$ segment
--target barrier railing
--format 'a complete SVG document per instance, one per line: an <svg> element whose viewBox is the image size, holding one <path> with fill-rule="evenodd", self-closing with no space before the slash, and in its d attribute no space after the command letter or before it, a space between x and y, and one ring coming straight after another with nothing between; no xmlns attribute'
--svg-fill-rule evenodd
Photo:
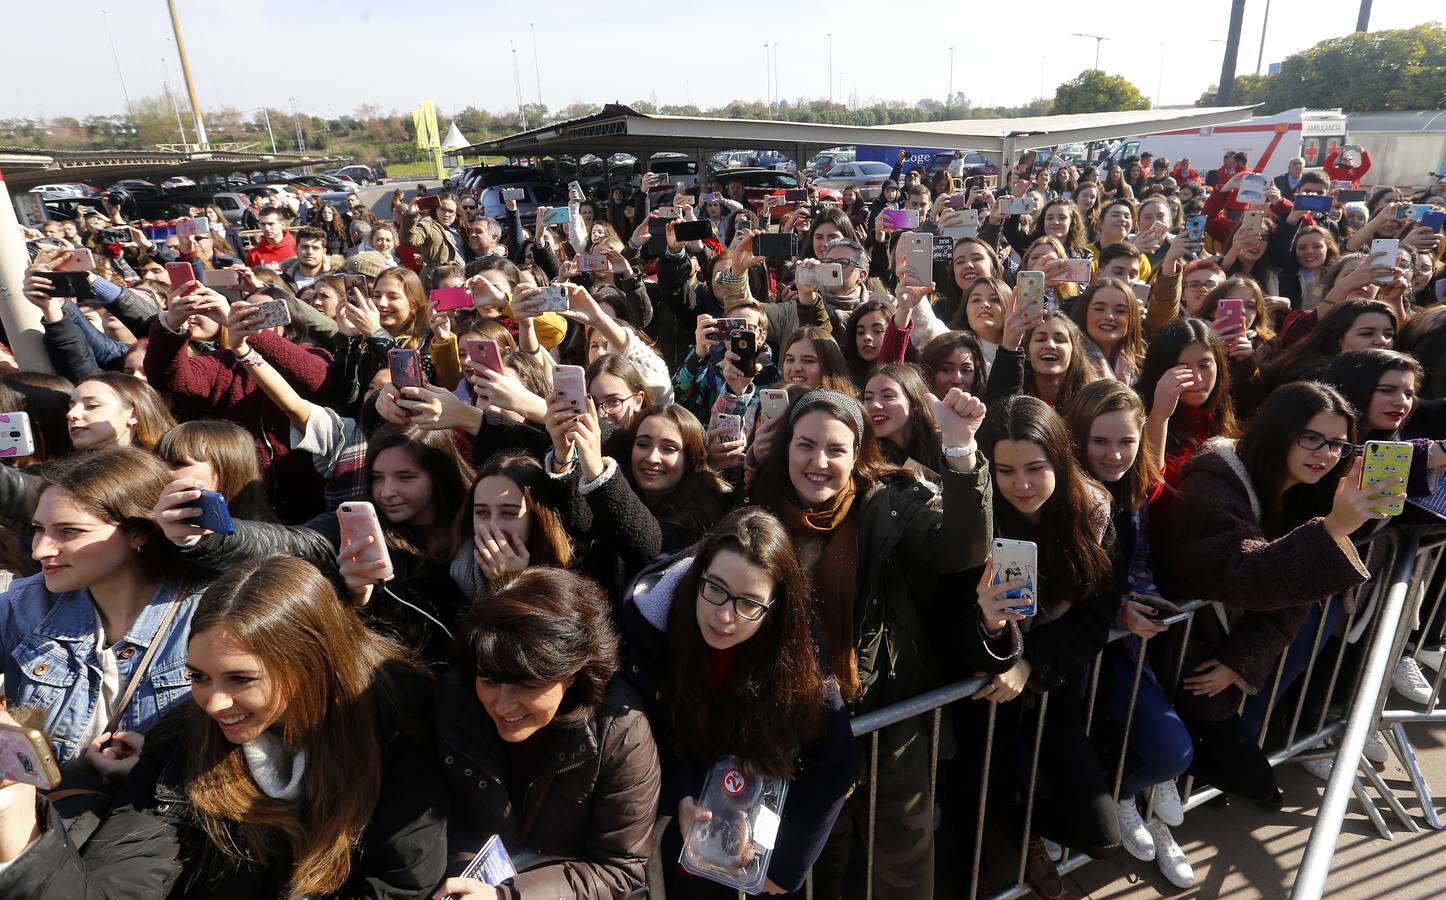
<svg viewBox="0 0 1446 900"><path fill-rule="evenodd" d="M1435 577L1446 550L1446 537L1439 528L1416 528L1403 532L1401 551L1395 561L1360 680L1356 688L1325 793L1292 888L1291 900L1318 900L1325 890L1335 849L1351 795L1355 795L1383 838L1392 834L1382 814L1361 785L1358 775L1363 774L1397 819L1411 832L1420 832L1420 826L1363 755L1366 741L1372 733L1382 729L1387 746L1405 769L1426 820L1434 830L1444 828L1404 727L1407 723L1446 722L1446 714L1437 709L1445 665L1435 659L1436 673L1425 710L1385 708L1391 692L1392 673L1413 633L1420 635L1410 658L1419 662L1428 645L1440 648L1445 595ZM1420 612L1430 598L1430 610L1421 628Z"/></svg>
<svg viewBox="0 0 1446 900"><path fill-rule="evenodd" d="M1423 551L1419 532L1392 525L1356 544L1372 575L1356 593L1356 603L1337 629L1328 629L1329 618L1323 603L1304 672L1290 686L1298 688L1293 710L1283 721L1285 737L1271 734L1290 657L1287 650L1276 663L1257 741L1262 748L1274 737L1268 758L1272 766L1291 760L1335 757L1337 763L1312 843L1318 844L1306 890L1329 874L1329 858L1350 791L1359 798L1381 835L1390 836L1389 828L1355 773L1356 767L1342 765L1342 759L1358 759L1376 718L1398 729L1405 721L1446 721L1446 710L1437 710L1443 677L1439 671L1427 711L1380 711L1381 696L1411 623L1402 616L1409 595L1418 606L1435 570L1446 534ZM973 676L852 719L854 736L868 738L869 752L866 897L874 897L874 886L879 736L882 729L926 715L930 715L930 805L936 796L942 715L945 707L968 698L988 683L989 678ZM1037 726L1027 740L1033 746L1024 792L1024 821L1012 884L987 895L986 900L1009 900L1032 892L1025 880L1039 772L1039 754L1050 693L1038 694ZM977 806L972 815L974 840L967 890L971 900L977 898L998 704L990 702L986 714ZM1135 637L1139 643L1133 665L1127 713L1120 734L1112 779L1113 801L1119 800L1150 638ZM1349 642L1343 637L1328 660L1321 649L1333 632L1350 636L1363 620L1371 651L1364 667L1345 666ZM1085 724L1087 734L1093 726L1107 647L1094 658L1086 681ZM1414 824L1388 786L1366 765L1366 779L1407 828ZM1194 790L1194 778L1186 775L1180 797L1186 812L1221 794L1217 787ZM1188 616L1181 624L1180 647L1187 645L1199 610L1215 615L1209 604L1198 600L1180 606ZM1091 861L1087 855L1065 848L1056 868L1062 877ZM1173 702L1181 686L1185 655L1182 649L1175 670L1159 681ZM1349 715L1330 716L1338 683L1351 681ZM1424 630L1446 626L1446 611L1438 595ZM1390 736L1393 748L1404 761L1412 754L1403 731ZM1323 750L1321 744L1345 732L1339 752ZM1430 798L1417 767L1411 780L1423 798ZM1142 821L1148 822L1153 812L1155 789L1151 788ZM1125 638L1127 631L1112 630L1109 643ZM1335 818L1334 832L1321 827L1326 818ZM1318 670L1327 663L1330 673L1321 681ZM1320 896L1316 893L1298 893L1301 899ZM1431 812L1431 825L1440 827Z"/></svg>

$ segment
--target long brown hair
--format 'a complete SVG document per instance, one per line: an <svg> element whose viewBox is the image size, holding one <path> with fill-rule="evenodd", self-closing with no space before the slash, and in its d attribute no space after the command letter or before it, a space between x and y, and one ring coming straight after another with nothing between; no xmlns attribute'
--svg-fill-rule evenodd
<svg viewBox="0 0 1446 900"><path fill-rule="evenodd" d="M1099 350L1110 370L1114 372L1118 361L1123 357L1131 373L1136 372L1145 353L1145 339L1143 333L1143 311L1137 297L1129 285L1120 279L1105 277L1096 279L1074 303L1071 319L1078 327L1082 335ZM1107 288L1120 292L1125 297L1127 310L1124 334L1115 347L1108 351L1098 346L1088 334L1087 326L1089 306L1098 292Z"/></svg>
<svg viewBox="0 0 1446 900"><path fill-rule="evenodd" d="M400 266L394 266L379 273L371 282L372 290L376 292L378 283L383 279L390 277L399 281L409 306L410 316L394 337L398 345L405 348L416 349L421 347L430 333L427 317L428 309L428 298L419 276L410 269Z"/></svg>
<svg viewBox="0 0 1446 900"><path fill-rule="evenodd" d="M388 424L378 428L368 440L364 471L368 499L375 503L372 493L373 471L378 455L389 449L402 449L429 476L432 487L430 503L435 512L433 524L422 530L380 518L388 545L424 559L445 564L451 560L453 544L448 525L467 503L464 488L471 474L471 465L460 456L449 432Z"/></svg>
<svg viewBox="0 0 1446 900"><path fill-rule="evenodd" d="M156 445L155 455L174 469L195 462L207 462L217 477L218 490L226 499L228 508L233 517L249 520L274 521L275 517L262 478L254 439L250 432L233 423L217 420L204 419L181 423L167 431Z"/></svg>
<svg viewBox="0 0 1446 900"><path fill-rule="evenodd" d="M995 445L1004 440L1034 443L1042 449L1055 473L1055 489L1040 509L1039 524L1033 525L1000 493L997 478L992 502L997 535L1004 537L1033 539L1038 544L1041 604L1051 610L1078 602L1107 587L1112 577L1112 561L1101 541L1090 512L1104 500L1097 486L1076 461L1069 430L1060 416L1040 399L1024 395L1015 395L990 408L978 433L977 444L986 459L995 460Z"/></svg>
<svg viewBox="0 0 1446 900"><path fill-rule="evenodd" d="M678 485L669 491L657 493L637 492L644 503L657 518L684 526L696 532L705 531L722 516L729 487L726 481L708 461L705 431L695 416L683 406L677 404L657 403L645 409L636 416L630 435L629 447L634 446L639 431L648 419L656 416L672 422L678 429L681 437L684 472ZM630 459L621 462L628 481L637 489Z"/></svg>
<svg viewBox="0 0 1446 900"><path fill-rule="evenodd" d="M1257 338L1257 345L1271 340L1276 336L1270 325L1270 320L1265 301L1265 292L1256 280L1248 276L1236 275L1217 285L1205 296L1198 314L1199 318L1209 321L1214 320L1220 300L1239 290L1243 290L1251 295L1250 302L1255 314L1253 329Z"/></svg>
<svg viewBox="0 0 1446 900"><path fill-rule="evenodd" d="M1165 373L1176 366L1183 351L1193 344L1201 344L1210 352L1216 373L1216 385L1200 409L1208 421L1211 436L1236 437L1239 433L1231 396L1228 360L1220 342L1209 324L1199 318L1179 318L1166 323L1152 338L1135 388L1148 412L1152 410L1156 387ZM1169 418L1164 451L1168 454L1178 454L1187 449L1192 449L1196 439L1188 426L1182 403Z"/></svg>
<svg viewBox="0 0 1446 900"><path fill-rule="evenodd" d="M1063 327L1069 337L1070 349L1070 359L1055 396L1051 399L1053 404L1065 404L1075 393L1094 380L1094 370L1088 359L1088 351L1085 345L1086 338L1072 320L1062 310L1052 310L1045 313L1040 323L1026 333L1023 340L1023 351L1025 358L1024 388L1028 391L1037 393L1040 389L1036 382L1030 361L1032 337L1037 329L1047 327L1052 323L1057 323Z"/></svg>
<svg viewBox="0 0 1446 900"><path fill-rule="evenodd" d="M817 326L802 326L792 331L780 345L779 368L784 369L784 359L790 347L801 341L808 341L818 359L820 370L820 387L835 390L851 395L857 395L858 389L854 384L842 349L832 335Z"/></svg>
<svg viewBox="0 0 1446 900"><path fill-rule="evenodd" d="M1091 429L1096 419L1110 412L1126 412L1140 430L1140 441L1134 462L1118 482L1103 484L1120 508L1131 511L1142 508L1162 478L1154 456L1145 444L1146 411L1138 395L1132 388L1114 379L1102 379L1084 387L1059 410L1073 436L1076 460L1085 473L1092 473L1087 454Z"/></svg>
<svg viewBox="0 0 1446 900"><path fill-rule="evenodd" d="M259 658L284 707L278 725L284 745L305 753L309 763L302 777L304 801L297 803L265 796L252 779L240 745L230 742L201 707L193 703L185 720L185 791L213 852L233 861L264 867L274 855L278 831L290 847L289 897L333 893L349 878L353 853L373 815L379 797L383 764L375 694L393 687L385 666L404 666L402 649L367 629L316 567L290 556L276 555L248 561L211 584L199 601L191 625L191 637L218 627Z"/></svg>
<svg viewBox="0 0 1446 900"><path fill-rule="evenodd" d="M130 406L136 415L137 423L132 432L134 445L151 451L165 432L177 424L158 393L146 382L133 376L117 372L99 372L84 379L80 384L91 382L102 383L114 390L124 403Z"/></svg>
<svg viewBox="0 0 1446 900"><path fill-rule="evenodd" d="M771 777L794 778L801 748L822 734L828 701L824 670L809 629L812 596L786 527L770 513L752 506L730 513L697 548L696 554L673 596L667 623L668 669L664 690L679 748L698 759L711 759L721 754L735 754L751 772ZM709 666L714 653L703 639L696 611L700 578L718 552L733 552L766 571L774 581L773 596L756 633L737 647L737 656L721 697L709 689Z"/></svg>
<svg viewBox="0 0 1446 900"><path fill-rule="evenodd" d="M486 478L496 476L511 480L522 492L532 523L526 544L530 565L549 565L566 568L572 564L575 549L558 507L551 481L538 462L532 457L520 454L497 454L484 464L473 479L457 512L454 538L457 551L474 545L473 509L477 485Z"/></svg>

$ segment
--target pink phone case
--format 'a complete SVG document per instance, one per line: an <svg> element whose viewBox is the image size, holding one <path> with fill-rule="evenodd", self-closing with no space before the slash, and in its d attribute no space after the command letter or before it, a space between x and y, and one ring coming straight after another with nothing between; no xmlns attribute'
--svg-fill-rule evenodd
<svg viewBox="0 0 1446 900"><path fill-rule="evenodd" d="M1217 304L1215 320L1215 328L1218 334L1236 327L1243 327L1244 317L1243 300L1236 298L1222 298Z"/></svg>
<svg viewBox="0 0 1446 900"><path fill-rule="evenodd" d="M558 366L554 374L554 391L556 395L567 399L575 411L579 413L586 411L587 407L585 380L585 371L579 366Z"/></svg>
<svg viewBox="0 0 1446 900"><path fill-rule="evenodd" d="M397 388L410 387L421 387L424 381L418 351L409 349L393 349L388 352L388 361L392 376L393 383Z"/></svg>
<svg viewBox="0 0 1446 900"><path fill-rule="evenodd" d="M469 339L466 344L466 350L469 360L478 366L489 369L499 374L503 374L503 366L500 351L496 341L485 339Z"/></svg>
<svg viewBox="0 0 1446 900"><path fill-rule="evenodd" d="M373 542L358 557L359 562L376 562L383 561L387 563L382 580L392 578L393 570L382 529L374 507L371 503L358 501L341 504L338 509L338 518L344 544L352 543L369 535L373 538Z"/></svg>
<svg viewBox="0 0 1446 900"><path fill-rule="evenodd" d="M180 262L166 263L165 269L171 282L171 288L173 292L178 290L186 284L196 280L195 271L189 263Z"/></svg>
<svg viewBox="0 0 1446 900"><path fill-rule="evenodd" d="M437 311L449 311L459 309L470 309L473 305L473 296L463 287L451 287L449 288L440 288L432 291L430 297Z"/></svg>

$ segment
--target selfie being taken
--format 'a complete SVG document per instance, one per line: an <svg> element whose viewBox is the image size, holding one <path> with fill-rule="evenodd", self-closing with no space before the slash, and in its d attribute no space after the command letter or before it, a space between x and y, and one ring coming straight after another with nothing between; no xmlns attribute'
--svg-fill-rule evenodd
<svg viewBox="0 0 1446 900"><path fill-rule="evenodd" d="M431 10L375 3L222 6L169 0L136 7L13 5L0 18L32 44L83 32L89 66L12 53L0 124L0 900L604 900L934 900L1402 897L1446 896L1446 564L1446 29L1423 4L1232 0L1179 15L1101 16L1058 0L1020 10L1031 25L989 41L980 15L903 57L881 41L881 6L657 8L608 17L582 3ZM387 37L386 61L318 80L311 47L360 46Z"/></svg>

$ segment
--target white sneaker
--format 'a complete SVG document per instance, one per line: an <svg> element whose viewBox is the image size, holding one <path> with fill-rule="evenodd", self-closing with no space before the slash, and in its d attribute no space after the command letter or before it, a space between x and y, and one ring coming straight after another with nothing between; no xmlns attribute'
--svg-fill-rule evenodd
<svg viewBox="0 0 1446 900"><path fill-rule="evenodd" d="M1178 826L1182 824L1184 814L1183 805L1174 780L1168 780L1155 786L1153 802L1153 812L1161 821L1170 826Z"/></svg>
<svg viewBox="0 0 1446 900"><path fill-rule="evenodd" d="M1386 744L1377 732L1372 732L1368 736L1363 749L1363 755L1373 763L1380 765L1385 763L1389 757L1389 752Z"/></svg>
<svg viewBox="0 0 1446 900"><path fill-rule="evenodd" d="M1399 660L1391 677L1391 684L1395 691L1403 697L1416 703L1424 704L1431 698L1432 684L1424 676L1417 662L1408 656Z"/></svg>
<svg viewBox="0 0 1446 900"><path fill-rule="evenodd" d="M1062 860L1064 853L1063 847L1047 838L1041 837L1041 840L1047 855L1051 862L1058 863Z"/></svg>
<svg viewBox="0 0 1446 900"><path fill-rule="evenodd" d="M1175 886L1182 889L1192 887L1195 882L1193 870L1185 854L1174 839L1166 823L1153 817L1148 826L1148 831L1152 838L1156 850L1155 857L1162 874Z"/></svg>
<svg viewBox="0 0 1446 900"><path fill-rule="evenodd" d="M1329 781L1333 766L1333 758L1327 757L1302 762L1301 765L1310 773L1323 781ZM1319 750L1328 749L1324 741L1319 741L1306 750Z"/></svg>
<svg viewBox="0 0 1446 900"><path fill-rule="evenodd" d="M1155 858L1155 845L1139 814L1135 799L1131 796L1118 801L1117 806L1122 843L1127 851L1138 860L1149 861Z"/></svg>
<svg viewBox="0 0 1446 900"><path fill-rule="evenodd" d="M1420 651L1417 658L1419 663L1439 672L1443 664L1443 649L1438 647L1434 649Z"/></svg>

